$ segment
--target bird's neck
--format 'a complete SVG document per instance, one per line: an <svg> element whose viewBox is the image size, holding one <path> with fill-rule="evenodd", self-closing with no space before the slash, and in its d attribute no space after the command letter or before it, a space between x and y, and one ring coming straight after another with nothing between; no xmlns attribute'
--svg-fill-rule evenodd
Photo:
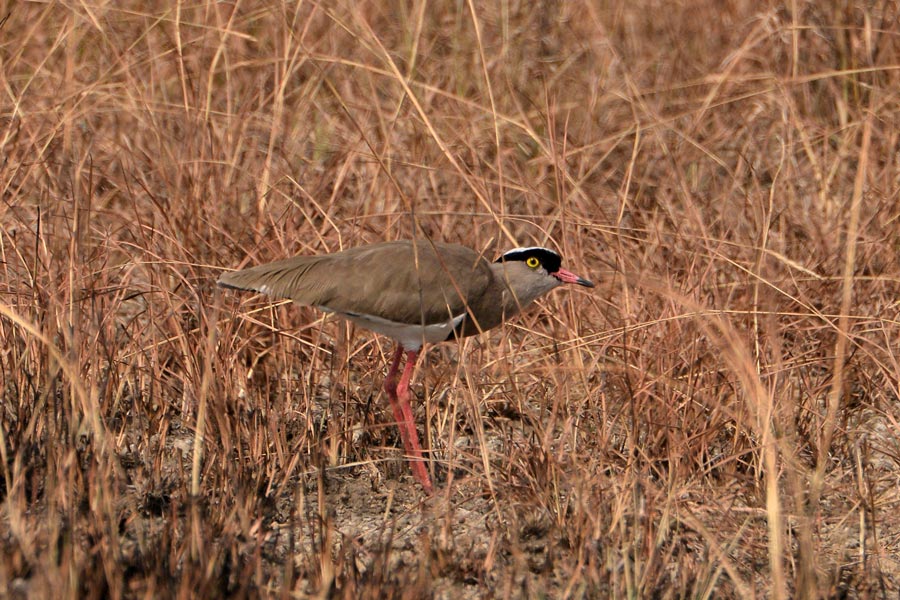
<svg viewBox="0 0 900 600"><path fill-rule="evenodd" d="M494 279L500 293L495 296L499 301L500 313L507 318L519 312L548 290L536 288L531 281L521 278L511 277L502 263L492 263L491 267L494 273Z"/></svg>

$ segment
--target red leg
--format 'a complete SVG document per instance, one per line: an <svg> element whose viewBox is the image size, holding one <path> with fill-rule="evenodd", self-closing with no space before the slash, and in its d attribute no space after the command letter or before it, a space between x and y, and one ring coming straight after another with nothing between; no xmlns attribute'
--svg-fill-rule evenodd
<svg viewBox="0 0 900 600"><path fill-rule="evenodd" d="M407 361L398 386L396 375L403 349L398 343L384 387L392 406L392 410L400 432L406 454L411 461L411 467L414 477L423 487L428 494L433 494L433 489L429 475L425 466L412 412L409 402L410 392L409 386L411 377L418 355L418 351L407 351Z"/></svg>
<svg viewBox="0 0 900 600"><path fill-rule="evenodd" d="M402 440L406 449L407 443L406 433L402 426L405 419L402 409L397 397L397 374L401 358L404 350L402 346L398 342L393 356L390 367L384 382L384 389L388 396L391 406L395 421L400 429Z"/></svg>
<svg viewBox="0 0 900 600"><path fill-rule="evenodd" d="M385 391L391 399L392 405L396 399L397 387L397 379L396 379L400 361L404 350L401 344L398 343L392 358L391 366L384 382L384 389Z"/></svg>

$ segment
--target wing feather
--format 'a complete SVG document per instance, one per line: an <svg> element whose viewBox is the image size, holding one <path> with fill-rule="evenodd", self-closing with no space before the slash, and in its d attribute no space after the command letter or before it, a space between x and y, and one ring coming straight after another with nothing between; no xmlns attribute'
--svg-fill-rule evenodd
<svg viewBox="0 0 900 600"><path fill-rule="evenodd" d="M219 286L255 291L279 298L289 298L300 304L324 307L336 312L364 314L404 323L437 324L465 313L470 305L483 303L485 292L494 279L490 264L471 249L452 244L418 242L415 249L411 241L400 241L358 247L341 252L317 256L300 256L220 275Z"/></svg>

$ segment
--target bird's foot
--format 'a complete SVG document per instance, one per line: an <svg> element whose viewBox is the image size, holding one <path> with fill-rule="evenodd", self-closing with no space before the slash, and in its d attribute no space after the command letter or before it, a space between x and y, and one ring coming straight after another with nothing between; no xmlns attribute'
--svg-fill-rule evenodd
<svg viewBox="0 0 900 600"><path fill-rule="evenodd" d="M430 477L423 458L420 456L417 458L410 458L411 466L414 477L423 488L427 495L433 495L434 491L431 479Z"/></svg>

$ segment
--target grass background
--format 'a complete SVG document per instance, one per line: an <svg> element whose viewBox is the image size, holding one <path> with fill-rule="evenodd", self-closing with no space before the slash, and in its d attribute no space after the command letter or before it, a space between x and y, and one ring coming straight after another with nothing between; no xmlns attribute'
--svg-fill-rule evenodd
<svg viewBox="0 0 900 600"><path fill-rule="evenodd" d="M895 598L900 586L900 445L898 441L900 191L900 8L896 1L731 1L269 2L0 2L0 426L0 592L10 597L496 597ZM559 248L568 268L600 283L598 290L558 290L516 321L474 340L432 347L417 369L414 409L442 481L429 500L408 474L381 384L391 343L305 309L215 290L220 269L415 235L462 243L493 255L510 246L540 244Z"/></svg>

